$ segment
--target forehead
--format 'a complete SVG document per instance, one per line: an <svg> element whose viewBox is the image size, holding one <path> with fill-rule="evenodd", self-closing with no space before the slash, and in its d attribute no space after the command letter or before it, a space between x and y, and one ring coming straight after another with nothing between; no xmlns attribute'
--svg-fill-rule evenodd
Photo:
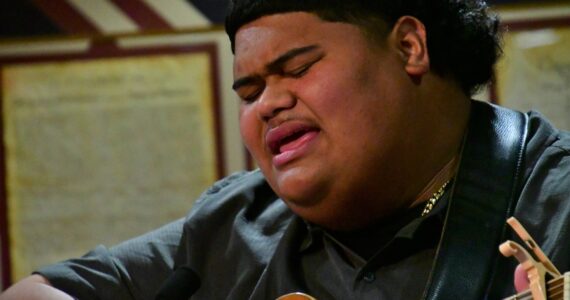
<svg viewBox="0 0 570 300"><path fill-rule="evenodd" d="M355 42L355 39L360 39L364 36L359 28L355 25L345 23L324 21L314 14L303 12L294 12L264 16L243 26L237 31L235 42L234 73L246 72L256 63L270 60L291 49L305 47L309 45L316 45L329 49L339 47L345 47L346 43Z"/></svg>
<svg viewBox="0 0 570 300"><path fill-rule="evenodd" d="M265 40L268 38L279 35L284 36L301 38L307 34L307 30L314 31L325 23L329 23L322 20L314 14L303 12L292 12L290 13L281 13L264 16L242 26L236 33L236 54L242 50L243 52L243 47L253 42Z"/></svg>

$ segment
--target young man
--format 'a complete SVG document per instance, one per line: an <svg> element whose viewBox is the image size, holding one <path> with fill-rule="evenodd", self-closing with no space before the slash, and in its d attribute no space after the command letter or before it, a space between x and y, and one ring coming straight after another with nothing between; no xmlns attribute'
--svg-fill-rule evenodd
<svg viewBox="0 0 570 300"><path fill-rule="evenodd" d="M67 294L82 299L152 299L164 281L172 279L173 270L191 270L190 287L174 282L173 290L195 289L195 299L273 299L290 292L304 292L320 299L495 299L513 294L512 275L516 263L500 257L497 246L510 236L503 222L515 214L562 271L569 268L570 231L566 230L570 208L570 135L555 129L537 113L523 114L470 100L471 93L488 81L499 52L496 19L488 15L483 1L433 0L429 1L369 0L304 1L298 0L235 0L225 25L234 50L234 88L241 99L240 128L243 139L261 170L232 175L205 192L186 219L109 249L100 247L82 257L44 268L6 293L17 296L39 289L43 298L52 290L54 298Z"/></svg>

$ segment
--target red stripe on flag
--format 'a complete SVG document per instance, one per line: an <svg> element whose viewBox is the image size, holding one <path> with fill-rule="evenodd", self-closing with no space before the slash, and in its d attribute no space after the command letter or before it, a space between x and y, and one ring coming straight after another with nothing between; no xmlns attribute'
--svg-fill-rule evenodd
<svg viewBox="0 0 570 300"><path fill-rule="evenodd" d="M33 3L42 11L58 26L64 31L70 34L87 34L100 33L96 26L89 21L88 19L65 0L33 0Z"/></svg>
<svg viewBox="0 0 570 300"><path fill-rule="evenodd" d="M140 0L110 0L133 20L143 30L159 30L174 29L169 23L150 7L147 4Z"/></svg>

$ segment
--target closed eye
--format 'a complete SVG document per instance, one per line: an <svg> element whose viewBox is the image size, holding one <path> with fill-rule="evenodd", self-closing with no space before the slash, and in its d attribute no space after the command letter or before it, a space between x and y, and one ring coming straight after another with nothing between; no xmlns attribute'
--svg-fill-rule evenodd
<svg viewBox="0 0 570 300"><path fill-rule="evenodd" d="M301 67L291 71L287 73L287 75L294 78L298 78L301 77L306 74L309 69L311 65L305 65Z"/></svg>
<svg viewBox="0 0 570 300"><path fill-rule="evenodd" d="M238 95L242 101L243 102L247 104L251 103L256 101L263 91L263 87L258 87L254 89L251 88L246 91L238 92Z"/></svg>
<svg viewBox="0 0 570 300"><path fill-rule="evenodd" d="M242 101L248 104L256 101L259 96L262 93L259 91L248 95L244 97L239 97L243 100Z"/></svg>
<svg viewBox="0 0 570 300"><path fill-rule="evenodd" d="M283 75L286 76L295 78L299 78L305 75L310 69L313 65L319 61L320 61L323 56L321 55L307 63L300 66L289 71L285 70Z"/></svg>

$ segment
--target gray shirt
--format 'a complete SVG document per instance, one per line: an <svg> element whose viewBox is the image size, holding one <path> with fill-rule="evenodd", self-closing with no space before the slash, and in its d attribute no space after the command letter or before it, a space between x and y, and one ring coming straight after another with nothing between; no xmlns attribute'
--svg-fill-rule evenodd
<svg viewBox="0 0 570 300"><path fill-rule="evenodd" d="M108 249L101 245L84 256L41 269L37 272L48 278L53 285L80 299L153 299L158 288L177 266L187 265L197 273L203 283L192 299L272 299L289 292L304 291L320 299L419 299L423 293L432 264L442 225L442 212L446 202L447 194L426 219L419 217L419 212L412 210L387 223L379 224L363 232L353 233L355 239L329 232L305 222L291 213L285 205L272 191L259 171L231 175L218 182L202 195L185 219L176 221L155 231ZM570 214L570 134L556 130L537 113L530 113L529 135L524 162L524 182L515 214L562 271L569 270L570 238L566 220ZM505 278L504 296L513 293L512 278ZM370 248L359 237L370 237Z"/></svg>

